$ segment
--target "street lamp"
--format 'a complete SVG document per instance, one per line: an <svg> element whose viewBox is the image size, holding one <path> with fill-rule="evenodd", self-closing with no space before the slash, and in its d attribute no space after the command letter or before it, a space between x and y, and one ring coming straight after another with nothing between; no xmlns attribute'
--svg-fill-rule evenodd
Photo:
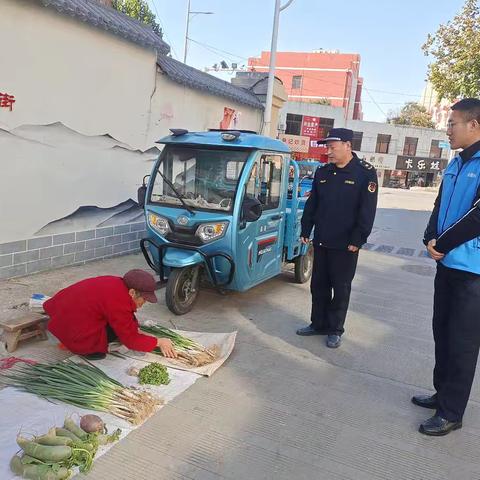
<svg viewBox="0 0 480 480"><path fill-rule="evenodd" d="M183 63L186 63L187 56L188 40L189 24L191 15L193 16L202 14L207 15L213 14L215 12L196 11L192 11L190 10L191 0L188 0L187 12L186 19L186 30L185 35L184 52L184 56Z"/></svg>
<svg viewBox="0 0 480 480"><path fill-rule="evenodd" d="M280 4L280 0L275 0L275 6L273 28L270 55L270 60L266 103L264 116L263 135L270 135L270 130L272 109L273 93L276 56L277 43L279 20L280 12L287 8L294 0L288 0L282 7Z"/></svg>

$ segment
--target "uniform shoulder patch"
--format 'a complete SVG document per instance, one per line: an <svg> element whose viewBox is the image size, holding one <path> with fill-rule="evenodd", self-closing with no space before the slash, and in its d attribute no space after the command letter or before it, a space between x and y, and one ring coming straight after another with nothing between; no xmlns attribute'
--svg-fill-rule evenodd
<svg viewBox="0 0 480 480"><path fill-rule="evenodd" d="M368 190L370 193L374 193L375 192L377 188L377 184L374 182L369 182L368 185Z"/></svg>
<svg viewBox="0 0 480 480"><path fill-rule="evenodd" d="M372 164L362 159L361 161L360 159L360 165L365 168L365 169L370 170L374 168Z"/></svg>

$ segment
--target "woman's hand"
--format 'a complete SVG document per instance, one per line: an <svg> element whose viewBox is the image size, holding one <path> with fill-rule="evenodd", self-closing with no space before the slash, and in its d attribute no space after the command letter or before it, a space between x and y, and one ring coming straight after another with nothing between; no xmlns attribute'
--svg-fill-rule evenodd
<svg viewBox="0 0 480 480"><path fill-rule="evenodd" d="M177 353L174 348L171 340L166 338L158 338L157 341L157 346L161 351L163 355L167 358L177 358Z"/></svg>

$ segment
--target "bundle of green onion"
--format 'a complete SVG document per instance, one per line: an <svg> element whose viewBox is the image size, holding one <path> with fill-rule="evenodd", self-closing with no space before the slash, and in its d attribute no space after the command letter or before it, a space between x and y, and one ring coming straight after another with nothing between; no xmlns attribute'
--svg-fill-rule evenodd
<svg viewBox="0 0 480 480"><path fill-rule="evenodd" d="M50 364L21 365L13 372L0 374L0 383L49 399L58 400L82 408L107 412L129 421L134 424L142 423L147 417L154 413L156 406L160 404L160 400L146 392L125 387L120 383L107 375L101 369L89 364L79 364L69 360Z"/></svg>
<svg viewBox="0 0 480 480"><path fill-rule="evenodd" d="M215 355L207 348L195 341L181 335L166 327L159 325L150 325L152 326L141 325L140 329L144 332L159 338L167 338L171 340L176 350L182 352L188 353L189 351L204 352L213 358Z"/></svg>

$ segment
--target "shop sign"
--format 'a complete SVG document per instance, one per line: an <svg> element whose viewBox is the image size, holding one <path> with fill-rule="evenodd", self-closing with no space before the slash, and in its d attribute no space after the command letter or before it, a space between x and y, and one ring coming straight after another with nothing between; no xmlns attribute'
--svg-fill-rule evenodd
<svg viewBox="0 0 480 480"><path fill-rule="evenodd" d="M448 161L445 159L439 159L424 157L414 157L398 155L395 169L400 170L413 171L433 173L436 172L440 172L446 168Z"/></svg>
<svg viewBox="0 0 480 480"><path fill-rule="evenodd" d="M280 134L279 139L288 145L293 152L309 153L310 138L306 136L295 135L287 134Z"/></svg>
<svg viewBox="0 0 480 480"><path fill-rule="evenodd" d="M320 121L320 117L304 116L303 117L301 135L306 136L317 138L319 134L318 133Z"/></svg>

